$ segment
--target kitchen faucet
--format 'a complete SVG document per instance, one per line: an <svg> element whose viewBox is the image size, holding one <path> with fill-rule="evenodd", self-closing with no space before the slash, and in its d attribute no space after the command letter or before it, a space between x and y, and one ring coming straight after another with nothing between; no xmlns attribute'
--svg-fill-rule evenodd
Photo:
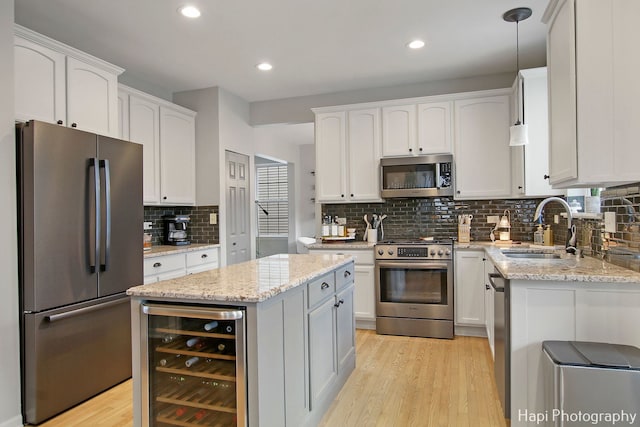
<svg viewBox="0 0 640 427"><path fill-rule="evenodd" d="M564 199L557 197L548 197L540 202L540 203L536 208L534 215L534 222L538 220L541 216L542 210L547 203L553 201L559 202L563 206L567 213L568 230L567 235L567 241L565 247L567 253L576 254L576 229L575 225L572 225L572 215L570 207L568 203Z"/></svg>

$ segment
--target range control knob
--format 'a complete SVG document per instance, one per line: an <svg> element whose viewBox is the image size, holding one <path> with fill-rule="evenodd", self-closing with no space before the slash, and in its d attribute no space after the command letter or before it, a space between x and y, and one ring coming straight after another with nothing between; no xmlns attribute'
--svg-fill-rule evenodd
<svg viewBox="0 0 640 427"><path fill-rule="evenodd" d="M431 249L430 251L430 255L433 256L435 256L436 252L435 249Z"/></svg>
<svg viewBox="0 0 640 427"><path fill-rule="evenodd" d="M388 252L389 255L393 255L394 253L395 252L391 249L389 249Z"/></svg>
<svg viewBox="0 0 640 427"><path fill-rule="evenodd" d="M445 253L447 256L451 255L451 250L447 249L445 252Z"/></svg>
<svg viewBox="0 0 640 427"><path fill-rule="evenodd" d="M441 256L445 253L444 252L441 248L439 251L438 249L438 255Z"/></svg>
<svg viewBox="0 0 640 427"><path fill-rule="evenodd" d="M378 249L378 251L377 251L379 255L383 255L384 254L384 250L382 249Z"/></svg>

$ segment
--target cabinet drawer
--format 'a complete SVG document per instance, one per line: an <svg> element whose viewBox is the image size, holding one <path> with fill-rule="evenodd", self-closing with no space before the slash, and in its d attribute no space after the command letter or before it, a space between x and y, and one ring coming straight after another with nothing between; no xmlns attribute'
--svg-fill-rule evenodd
<svg viewBox="0 0 640 427"><path fill-rule="evenodd" d="M201 266L205 264L216 264L210 267L213 268L218 268L218 252L217 248L209 248L211 249L199 250L200 251L187 252L186 256L186 260L187 268L197 267Z"/></svg>
<svg viewBox="0 0 640 427"><path fill-rule="evenodd" d="M336 272L336 291L340 290L347 285L353 282L355 277L354 272L354 263L349 263L349 264L340 268Z"/></svg>
<svg viewBox="0 0 640 427"><path fill-rule="evenodd" d="M169 255L144 259L144 275L160 275L171 271L180 269L185 270L185 259L184 254L176 254L174 255Z"/></svg>
<svg viewBox="0 0 640 427"><path fill-rule="evenodd" d="M335 293L335 280L334 273L332 272L321 277L313 281L308 284L308 307L310 308L314 306L320 302L324 300Z"/></svg>

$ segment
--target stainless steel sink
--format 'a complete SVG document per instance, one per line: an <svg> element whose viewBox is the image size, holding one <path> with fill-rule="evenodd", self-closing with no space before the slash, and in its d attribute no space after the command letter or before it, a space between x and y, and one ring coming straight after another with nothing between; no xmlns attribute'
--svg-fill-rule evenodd
<svg viewBox="0 0 640 427"><path fill-rule="evenodd" d="M531 259L560 259L560 254L554 253L528 252L524 251L503 251L502 254L510 258Z"/></svg>

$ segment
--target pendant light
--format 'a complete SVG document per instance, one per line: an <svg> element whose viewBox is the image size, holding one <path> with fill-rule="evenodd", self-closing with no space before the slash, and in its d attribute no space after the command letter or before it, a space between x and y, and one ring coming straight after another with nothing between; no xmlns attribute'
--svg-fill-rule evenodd
<svg viewBox="0 0 640 427"><path fill-rule="evenodd" d="M518 85L520 85L519 80L519 22L531 17L532 12L531 8L521 7L519 8L511 9L503 14L503 19L508 22L516 22L516 66ZM518 107L518 117L516 123L510 127L510 146L520 146L528 144L528 132L527 125L520 122L520 107Z"/></svg>

